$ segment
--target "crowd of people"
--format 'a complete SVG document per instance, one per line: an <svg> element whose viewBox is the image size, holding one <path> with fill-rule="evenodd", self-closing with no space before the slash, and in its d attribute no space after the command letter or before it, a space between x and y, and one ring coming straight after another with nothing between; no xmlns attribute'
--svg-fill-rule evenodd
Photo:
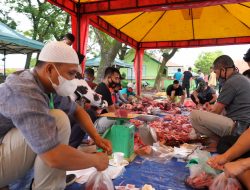
<svg viewBox="0 0 250 190"><path fill-rule="evenodd" d="M74 41L74 36L68 33L61 42L49 42L44 46L39 55L37 64L33 70L24 70L10 75L0 87L1 96L0 107L0 189L5 188L14 181L24 176L30 169L34 167L34 180L31 188L35 190L56 189L64 189L66 185L66 170L78 170L93 167L100 171L105 170L108 166L109 160L108 155L112 153L112 146L110 142L100 136L98 128L103 128L97 125L112 125L114 121L96 117L101 113L113 112L122 105L141 98L134 93L134 83L129 83L122 88L121 82L122 78L118 69L113 67L107 67L104 73L102 83L95 84L95 74L93 69L87 68L83 74L78 64L85 58L82 54L77 54L71 46ZM192 67L182 73L180 68L175 74L173 84L169 85L166 91L168 100L182 107L186 97L191 99L197 106L203 107L207 111L195 110L191 112L190 117L193 128L199 133L209 137L209 143L215 145L221 154L210 159L208 163L215 168L223 167L227 175L237 177L250 190L250 163L250 158L239 159L250 151L250 144L248 140L250 136L250 98L249 94L250 90L249 70L245 71L243 75L239 74L232 59L226 55L222 55L215 60L207 82L205 82L203 74L200 69L195 77L192 71ZM97 153L87 153L76 149L81 143L86 132L96 145L105 151ZM195 78L197 88L190 94L190 78ZM218 96L215 90L217 80L221 80L221 90ZM250 66L250 48L243 58Z"/></svg>
<svg viewBox="0 0 250 190"><path fill-rule="evenodd" d="M206 83L203 74L200 69L197 76L194 76L191 68L190 68L182 74L180 68L175 75L173 84L168 87L166 92L170 101L182 103L183 101L177 100L177 97L181 97L185 96L184 90L186 90L187 98L189 98L190 79L195 78L196 88L191 95L191 99L198 107L200 106L205 109L191 111L190 118L192 126L198 133L209 137L208 144L210 151L215 151L221 154L208 160L209 165L214 168L224 170L227 177L237 177L246 188L250 190L250 157L250 144L248 140L250 137L250 98L249 94L250 90L250 69L247 70L240 74L233 61L228 55L222 55L217 58L210 69L210 74ZM250 48L244 55L243 59L250 66ZM218 80L219 93L216 93L217 82ZM178 84L182 82L182 87Z"/></svg>

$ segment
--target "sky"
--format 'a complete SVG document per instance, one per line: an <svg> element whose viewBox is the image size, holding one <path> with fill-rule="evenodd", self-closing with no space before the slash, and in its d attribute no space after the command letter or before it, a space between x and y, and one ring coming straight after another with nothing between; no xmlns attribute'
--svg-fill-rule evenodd
<svg viewBox="0 0 250 190"><path fill-rule="evenodd" d="M250 47L250 45L233 45L229 46L216 46L210 47L190 48L183 48L178 50L178 51L170 61L179 65L189 66L193 66L200 53L205 52L211 52L215 51L220 50L225 54L231 56L234 61L241 60L243 56L247 51ZM26 56L27 55L7 55L6 58L6 68L23 68L25 64ZM0 68L3 68L3 60L2 62L3 55L0 55Z"/></svg>
<svg viewBox="0 0 250 190"><path fill-rule="evenodd" d="M178 50L178 51L170 61L170 62L175 63L179 65L189 66L193 66L200 53L205 52L211 52L215 51L220 50L225 54L231 56L234 61L238 60L242 60L243 55L245 54L250 47L250 45L231 45L229 46L217 46L209 47L187 48L183 48ZM26 56L27 55L7 55L6 58L6 68L23 68L25 64ZM18 23L19 23L17 29L19 31L23 31L27 30L31 28L31 23L27 17L21 14L16 13L12 13ZM2 62L3 55L0 54L0 69L3 68L3 60Z"/></svg>

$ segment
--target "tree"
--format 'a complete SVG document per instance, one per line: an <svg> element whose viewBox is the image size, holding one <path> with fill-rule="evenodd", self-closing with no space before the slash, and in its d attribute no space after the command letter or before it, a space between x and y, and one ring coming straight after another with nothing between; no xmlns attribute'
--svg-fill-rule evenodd
<svg viewBox="0 0 250 190"><path fill-rule="evenodd" d="M130 49L126 44L123 44L121 48L118 53L119 58L120 60L124 60L125 58L125 57Z"/></svg>
<svg viewBox="0 0 250 190"><path fill-rule="evenodd" d="M30 36L33 40L37 40L41 42L45 42L54 38L57 40L61 40L61 39L69 29L70 27L69 23L70 19L69 15L62 10L57 7L52 5L46 1L36 0L5 0L5 6L10 7L10 10L20 14L24 14L28 17L32 24L32 29L30 30L24 31L25 35ZM27 56L25 68L29 68L31 59L31 54ZM9 20L8 23L15 20L9 16L5 17L1 17L6 21Z"/></svg>
<svg viewBox="0 0 250 190"><path fill-rule="evenodd" d="M209 74L210 72L210 68L212 65L214 60L219 56L223 54L223 52L221 51L216 51L212 52L203 52L199 55L197 60L195 62L195 66L196 68L201 70L204 74Z"/></svg>
<svg viewBox="0 0 250 190"><path fill-rule="evenodd" d="M162 56L163 58L158 71L155 81L154 85L154 89L158 90L159 92L160 88L160 84L161 78L163 74L164 70L166 66L166 63L174 56L178 49L176 48L172 49L167 49L161 50L162 52Z"/></svg>
<svg viewBox="0 0 250 190"><path fill-rule="evenodd" d="M101 58L99 67L98 69L96 81L99 82L101 82L101 80L103 77L104 72L107 67L111 66L115 59L119 51L122 47L122 43L112 38L103 32L95 28L93 29L96 35L98 44L101 46L100 53Z"/></svg>
<svg viewBox="0 0 250 190"><path fill-rule="evenodd" d="M11 18L9 15L11 11L10 9L6 7L6 9L1 9L0 12L0 22L1 22L7 25L11 28L15 30L17 26L17 23L12 19ZM0 3L1 8L3 7L2 3L1 5Z"/></svg>

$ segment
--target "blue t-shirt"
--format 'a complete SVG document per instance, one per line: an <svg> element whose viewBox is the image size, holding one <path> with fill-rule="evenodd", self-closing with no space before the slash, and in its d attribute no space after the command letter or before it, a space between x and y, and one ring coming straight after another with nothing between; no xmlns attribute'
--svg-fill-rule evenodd
<svg viewBox="0 0 250 190"><path fill-rule="evenodd" d="M180 72L176 72L174 75L174 79L180 81L182 78L183 74Z"/></svg>
<svg viewBox="0 0 250 190"><path fill-rule="evenodd" d="M128 89L126 88L122 88L124 89L120 90L120 92L122 95L125 94L128 96L126 97L132 96L130 95L135 96L135 93L133 92L128 92Z"/></svg>

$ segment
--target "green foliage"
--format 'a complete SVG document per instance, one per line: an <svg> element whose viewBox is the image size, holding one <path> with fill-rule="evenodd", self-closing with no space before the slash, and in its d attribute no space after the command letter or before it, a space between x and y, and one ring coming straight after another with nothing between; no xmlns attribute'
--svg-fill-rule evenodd
<svg viewBox="0 0 250 190"><path fill-rule="evenodd" d="M36 0L5 0L2 2L1 0L0 7L2 8L0 12L0 21L15 29L17 25L15 16L17 16L21 14L26 16L32 24L32 29L26 28L28 30L22 31L25 35L30 37L34 40L37 40L41 42L45 42L51 40L61 40L64 35L69 31L70 27L69 20L70 22L70 16L58 7L52 5L46 1ZM27 56L27 60L26 63L25 68L29 68L30 60L30 56ZM9 13L18 13L13 16Z"/></svg>
<svg viewBox="0 0 250 190"><path fill-rule="evenodd" d="M204 74L209 74L210 72L210 68L212 65L214 60L219 56L223 54L223 52L221 51L216 51L212 52L203 52L199 55L197 60L195 62L195 66L196 68L201 70Z"/></svg>
<svg viewBox="0 0 250 190"><path fill-rule="evenodd" d="M30 62L30 68L34 68L37 62L37 58L32 58Z"/></svg>
<svg viewBox="0 0 250 190"><path fill-rule="evenodd" d="M12 74L13 73L17 71L17 69L15 68L6 68L6 75Z"/></svg>
<svg viewBox="0 0 250 190"><path fill-rule="evenodd" d="M0 15L0 22L1 22L7 25L11 28L15 30L17 26L17 24L9 15L11 11L11 8L9 7L4 7L4 2L0 2L0 8L1 6Z"/></svg>
<svg viewBox="0 0 250 190"><path fill-rule="evenodd" d="M42 2L38 0L17 0L19 1L13 0L6 0L5 6L6 6L10 7L11 11L12 11L26 15L27 17L31 22L33 26L32 30L23 31L26 35L30 36L32 39L37 40L43 42L50 40L54 38L58 40L60 40L63 36L68 31L70 27L69 22L69 15L67 14L62 10L57 7L52 5L46 1ZM16 19L14 18L10 19L10 15L8 19L10 23L10 20L14 21Z"/></svg>
<svg viewBox="0 0 250 190"><path fill-rule="evenodd" d="M123 79L126 79L126 73L124 72L123 71L121 75Z"/></svg>

